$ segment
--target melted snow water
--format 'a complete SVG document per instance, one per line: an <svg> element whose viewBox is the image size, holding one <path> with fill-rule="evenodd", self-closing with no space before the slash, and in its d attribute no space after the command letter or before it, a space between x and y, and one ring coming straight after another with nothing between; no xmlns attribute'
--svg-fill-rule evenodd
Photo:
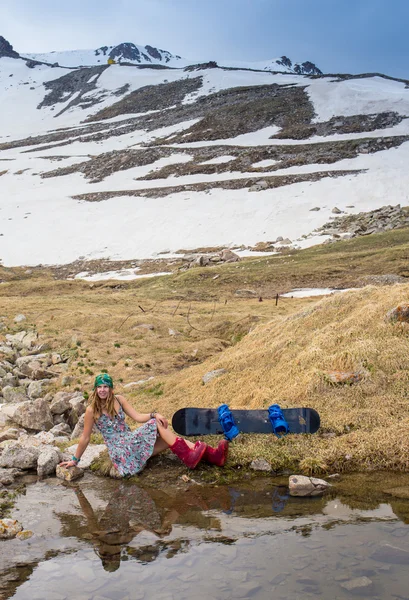
<svg viewBox="0 0 409 600"><path fill-rule="evenodd" d="M106 480L88 475L75 486L69 486L54 478L43 481L27 480L26 494L19 497L12 515L35 534L26 541L12 540L0 542L0 598L22 600L149 600L254 599L295 600L315 597L334 600L364 596L374 599L408 599L409 531L409 476L373 475L341 478L327 497L303 499L288 497L286 487L277 487L277 479L264 478L233 485L216 487L181 483L181 489L145 489L130 482Z"/></svg>

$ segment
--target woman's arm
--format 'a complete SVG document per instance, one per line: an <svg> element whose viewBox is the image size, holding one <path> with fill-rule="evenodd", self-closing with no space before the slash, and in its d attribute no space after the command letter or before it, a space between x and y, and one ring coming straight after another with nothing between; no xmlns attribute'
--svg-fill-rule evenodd
<svg viewBox="0 0 409 600"><path fill-rule="evenodd" d="M89 443L94 423L94 416L92 408L89 406L86 410L84 420L84 427L82 435L81 435L75 455L76 460L65 461L59 464L60 466L69 467L76 466L87 447Z"/></svg>
<svg viewBox="0 0 409 600"><path fill-rule="evenodd" d="M163 427L168 428L168 423L167 419L158 413L138 413L123 396L117 395L118 400L122 406L125 413L127 415L135 421L139 423L145 423L154 417Z"/></svg>

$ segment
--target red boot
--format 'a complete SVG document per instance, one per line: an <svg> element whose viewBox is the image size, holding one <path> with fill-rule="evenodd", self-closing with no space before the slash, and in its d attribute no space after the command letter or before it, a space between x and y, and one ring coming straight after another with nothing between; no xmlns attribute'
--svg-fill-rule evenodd
<svg viewBox="0 0 409 600"><path fill-rule="evenodd" d="M190 448L186 442L183 438L177 437L175 443L169 448L173 453L180 458L185 465L192 469L195 468L202 458L206 451L206 444L202 442L197 442L194 448Z"/></svg>
<svg viewBox="0 0 409 600"><path fill-rule="evenodd" d="M216 449L206 444L206 450L203 457L208 463L213 464L217 466L223 466L227 459L229 444L227 440L221 440Z"/></svg>

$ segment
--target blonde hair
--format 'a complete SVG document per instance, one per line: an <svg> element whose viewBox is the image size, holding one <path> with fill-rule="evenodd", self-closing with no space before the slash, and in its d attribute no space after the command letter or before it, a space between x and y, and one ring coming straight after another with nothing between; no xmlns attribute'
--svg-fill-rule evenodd
<svg viewBox="0 0 409 600"><path fill-rule="evenodd" d="M108 396L106 400L102 400L99 396L97 392L97 388L95 388L91 396L89 405L90 405L93 411L94 419L97 420L101 416L104 411L112 418L116 415L115 406L115 396L112 389L110 387Z"/></svg>

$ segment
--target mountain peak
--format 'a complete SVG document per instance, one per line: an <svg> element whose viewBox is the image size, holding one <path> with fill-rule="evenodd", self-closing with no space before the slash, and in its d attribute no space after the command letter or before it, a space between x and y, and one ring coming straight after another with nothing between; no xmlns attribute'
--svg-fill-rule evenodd
<svg viewBox="0 0 409 600"><path fill-rule="evenodd" d="M0 58L2 57L15 58L20 58L19 54L15 51L13 49L12 45L2 36L0 36Z"/></svg>

